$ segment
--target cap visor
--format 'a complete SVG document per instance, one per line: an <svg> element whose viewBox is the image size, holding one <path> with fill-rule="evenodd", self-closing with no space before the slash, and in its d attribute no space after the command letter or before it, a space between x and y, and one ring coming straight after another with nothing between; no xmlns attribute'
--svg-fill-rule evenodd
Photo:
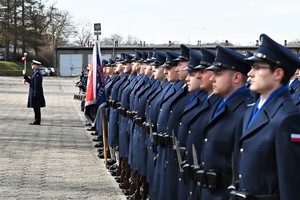
<svg viewBox="0 0 300 200"><path fill-rule="evenodd" d="M213 70L211 71L218 70L223 69L223 68L213 65L205 69L209 70Z"/></svg>
<svg viewBox="0 0 300 200"><path fill-rule="evenodd" d="M202 65L199 65L194 68L196 69L205 69L208 68Z"/></svg>
<svg viewBox="0 0 300 200"><path fill-rule="evenodd" d="M245 58L245 61L254 62L264 62L266 61L262 59L255 56L250 56L252 57Z"/></svg>
<svg viewBox="0 0 300 200"><path fill-rule="evenodd" d="M181 70L185 71L193 71L195 69L188 67L186 67Z"/></svg>

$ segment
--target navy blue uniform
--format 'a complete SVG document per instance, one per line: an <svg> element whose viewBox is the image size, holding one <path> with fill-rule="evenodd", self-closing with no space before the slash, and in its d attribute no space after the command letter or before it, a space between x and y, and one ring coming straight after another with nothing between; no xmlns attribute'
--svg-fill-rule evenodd
<svg viewBox="0 0 300 200"><path fill-rule="evenodd" d="M27 107L29 108L33 108L35 115L35 117L34 124L38 124L38 126L41 122L41 112L40 108L46 106L45 100L43 92L42 82L43 80L42 75L39 70L38 68L35 70L34 70L30 78L28 76L24 75L24 79L29 83L29 91Z"/></svg>
<svg viewBox="0 0 300 200"><path fill-rule="evenodd" d="M27 107L30 108L46 107L43 91L42 82L43 80L42 75L39 70L40 69L36 69L29 78L29 77L25 75L24 77L29 85L29 91Z"/></svg>
<svg viewBox="0 0 300 200"><path fill-rule="evenodd" d="M179 130L174 133L178 135L178 140L180 148L181 147L186 147L186 138L188 134L188 126L191 116L193 116L199 110L201 105L207 96L206 92L202 90L200 90L195 93L190 95L189 101L187 103L184 109L176 119L169 118L173 121L175 127L175 124L179 124L178 129ZM182 177L178 170L178 166L175 165L178 163L172 162L174 159L174 152L172 155L172 149L167 149L168 153L167 153L170 158L166 160L168 160L168 167L167 172L168 170L170 174L176 172L174 173L178 173L179 180L177 187L177 199L183 199L187 197L188 195L188 185L185 185L185 184ZM173 155L173 160L172 158Z"/></svg>
<svg viewBox="0 0 300 200"><path fill-rule="evenodd" d="M300 109L300 89L299 89L295 92L293 101L296 106L298 109L299 111Z"/></svg>
<svg viewBox="0 0 300 200"><path fill-rule="evenodd" d="M146 119L150 127L150 122L152 123L152 127L153 127L152 131L156 131L156 127L158 115L160 108L158 105L160 105L164 95L168 91L169 87L169 83L166 78L165 81L161 83L155 91L148 97L147 102L146 111L145 116L146 114ZM154 172L155 168L153 162L156 151L156 149L153 145L153 142L149 132L147 136L146 135L147 151L147 171L146 178L147 176L147 181L149 184L149 192L152 197L153 194L153 186Z"/></svg>
<svg viewBox="0 0 300 200"><path fill-rule="evenodd" d="M158 116L157 127L157 133L164 135L169 137L169 141L171 140L173 129L177 136L177 132L180 113L183 111L190 98L191 93L188 93L186 85L182 81L178 81L174 86L169 89L162 102L160 112ZM175 166L176 166L172 149L172 144L159 144L158 149L158 155L154 179L155 193L153 199L176 199L177 195L175 191L177 187L177 174Z"/></svg>
<svg viewBox="0 0 300 200"><path fill-rule="evenodd" d="M119 95L121 106L123 110L123 114L120 115L119 137L119 156L122 157L128 157L129 149L129 142L128 123L128 119L126 116L126 112L129 108L129 96L132 89L133 89L136 76L136 73L133 73L126 82L121 90Z"/></svg>
<svg viewBox="0 0 300 200"><path fill-rule="evenodd" d="M110 121L109 126L108 145L112 147L114 147L118 146L119 140L118 141L119 131L119 114L116 108L118 108L115 106L110 108L109 121ZM111 92L110 100L114 101L115 103L119 102L118 96L119 92L119 89L122 85L127 79L127 75L124 73L123 73L119 75L120 77L120 79L114 83L112 87Z"/></svg>
<svg viewBox="0 0 300 200"><path fill-rule="evenodd" d="M299 159L300 155L300 139L300 130L299 123L300 117L296 108L293 104L288 90L286 89L273 98L261 108L255 119L250 123L253 111L255 107L254 106L245 113L241 126L237 129L238 141L236 151L237 156L238 172L237 178L239 182L239 188L255 195L268 195L279 194L279 199L289 200L300 199L299 187L300 183L299 175L300 163Z"/></svg>
<svg viewBox="0 0 300 200"><path fill-rule="evenodd" d="M141 127L139 129L138 153L139 167L139 174L143 176L146 176L147 174L147 144L146 135L147 137L145 130L139 125L137 126ZM159 85L159 83L155 80L153 78L149 80L151 84L151 88L145 89L143 90L146 90L142 96L140 96L140 98L138 106L138 116L141 117L141 120L143 124L146 120L146 116L147 100L150 95L156 90Z"/></svg>
<svg viewBox="0 0 300 200"><path fill-rule="evenodd" d="M295 96L295 94L300 88L300 80L299 82L298 78L295 78L290 84L288 88L289 88L290 93L292 97L292 99L298 98Z"/></svg>
<svg viewBox="0 0 300 200"><path fill-rule="evenodd" d="M129 154L128 161L132 169L137 170L138 170L138 163L136 153L137 145L138 144L133 142L134 140L138 141L137 140L138 133L135 132L135 124L133 121L133 119L132 119L128 121L128 131L130 135L129 152ZM134 86L134 88L130 93L130 110L137 113L137 108L138 102L135 101L137 100L135 97L138 91L145 85L148 80L148 77L145 77L144 75L140 75L136 78L140 78L139 79L138 83Z"/></svg>
<svg viewBox="0 0 300 200"><path fill-rule="evenodd" d="M186 157L187 163L191 166L195 164L199 164L201 163L194 163L192 151L192 145L194 145L196 150L198 162L201 161L201 154L202 146L204 139L204 130L207 125L208 124L210 115L212 108L220 102L222 98L217 95L213 94L205 100L198 109L194 112L192 116L190 116L187 128L186 135L187 133L186 140ZM189 192L189 199L195 200L201 198L200 191L196 181L194 180L190 180L188 192Z"/></svg>
<svg viewBox="0 0 300 200"><path fill-rule="evenodd" d="M235 138L234 135L237 124L237 122L242 118L244 113L250 104L253 103L251 96L250 90L245 87L243 87L235 91L229 98L228 96L227 101L224 106L219 109L216 114L216 111L219 105L216 105L212 111L209 122L204 132L204 141L202 150L201 165L202 168L205 172L212 171L219 174L219 180L217 180L217 185L215 189L202 188L202 199L229 200L229 193L227 189L231 183L232 175L232 167L231 162L232 154L234 147Z"/></svg>
<svg viewBox="0 0 300 200"><path fill-rule="evenodd" d="M140 89L136 94L134 100L134 109L137 113L137 118L141 118L139 120L140 122L135 121L134 125L133 136L131 141L134 148L133 155L135 163L135 169L138 171L139 175L145 176L146 174L146 156L145 137L145 133L143 133L142 124L142 123L145 119L145 115L146 99L148 95L148 91L149 91L154 81L155 81L153 77L147 80L147 81Z"/></svg>

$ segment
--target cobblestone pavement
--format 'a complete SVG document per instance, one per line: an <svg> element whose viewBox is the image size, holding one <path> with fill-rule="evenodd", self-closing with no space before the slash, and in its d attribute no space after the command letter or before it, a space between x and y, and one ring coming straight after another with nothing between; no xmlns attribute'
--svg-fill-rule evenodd
<svg viewBox="0 0 300 200"><path fill-rule="evenodd" d="M77 78L45 77L43 83L46 102L46 108L41 108L42 118L41 126L32 126L28 123L33 121L33 109L27 108L28 85L22 83L22 77L0 77L0 193L0 199L69 199L126 199L122 193L114 179L105 167L103 160L98 159L96 150L93 146L92 137L85 124L85 119L80 109L80 102L73 99L73 94L79 92L73 81L77 81Z"/></svg>

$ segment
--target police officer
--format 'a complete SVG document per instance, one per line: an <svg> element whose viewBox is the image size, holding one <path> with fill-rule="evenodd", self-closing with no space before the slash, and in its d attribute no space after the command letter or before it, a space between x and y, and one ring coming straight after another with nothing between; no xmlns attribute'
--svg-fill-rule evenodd
<svg viewBox="0 0 300 200"><path fill-rule="evenodd" d="M144 123L144 129L147 134L146 138L147 148L147 172L146 176L149 187L149 197L153 196L153 187L154 171L155 167L153 163L154 156L156 152L156 148L153 144L153 131L157 131L156 130L157 119L160 107L159 106L162 100L162 96L166 93L168 88L167 85L169 84L167 80L164 72L164 68L162 65L165 63L167 55L163 52L157 50L154 55L155 59L154 60L148 59L151 63L152 60L153 70L153 75L156 80L160 83L158 87L152 93L147 99L146 111L145 114L147 122ZM150 125L152 130L150 134ZM175 56L176 57L179 55Z"/></svg>
<svg viewBox="0 0 300 200"><path fill-rule="evenodd" d="M110 152L112 159L116 159L114 157L114 153L115 147L119 146L118 145L119 139L118 140L119 134L119 114L117 110L117 109L120 105L119 93L119 89L120 89L127 79L127 74L123 72L124 68L123 63L130 62L133 57L134 56L132 56L128 54L122 54L122 58L117 62L115 71L118 75L119 72L119 80L114 83L111 90L110 101L110 112L109 119L110 123L109 124L108 145L110 148Z"/></svg>
<svg viewBox="0 0 300 200"><path fill-rule="evenodd" d="M106 98L109 99L109 97L111 93L111 89L114 83L118 80L119 80L119 76L115 73L115 69L114 68L116 65L116 60L120 59L116 57L115 60L111 58L109 59L105 69L106 71L106 76L107 74L105 89ZM103 149L100 148L103 148L102 137L103 138L102 134L102 130L99 126L96 130L100 130L90 134L94 135L98 135L98 137L94 138L93 141L95 142L99 142L100 143L94 145L96 146L94 147L99 148L98 150L100 154L99 155L100 158L104 158L104 156ZM109 105L107 101L107 105L105 109L105 121L106 127L108 127L109 119Z"/></svg>
<svg viewBox="0 0 300 200"><path fill-rule="evenodd" d="M232 178L232 168L231 161L234 144L234 133L237 123L242 117L249 104L253 103L250 98L251 96L250 90L246 87L247 75L251 68L250 64L245 61L245 56L236 52L233 50L221 46L217 46L217 54L212 66L206 69L213 70L214 73L210 79L212 83L215 94L219 95L223 98L221 102L213 108L207 125L204 132L204 141L202 149L201 166L203 173L202 192L201 199L211 199L222 200L229 199L229 193L227 189L231 182Z"/></svg>
<svg viewBox="0 0 300 200"><path fill-rule="evenodd" d="M135 126L134 119L137 115L137 104L135 96L136 97L137 93L147 82L149 78L146 76L144 76L145 72L145 67L143 67L143 60L147 59L148 54L141 52L141 57L135 62L134 63L133 68L136 68L138 74L136 78L136 82L133 88L130 93L129 98L130 106L129 104L130 110L127 111L127 116L130 120L128 122L128 131L130 136L129 149L128 162L132 171L131 176L130 189L126 190L123 190L123 191L125 195L129 195L129 198L134 198L136 194L137 195L141 195L139 193L139 180L138 182L139 177L137 172L138 168L137 152L136 151L137 148L136 143L138 134L135 131Z"/></svg>
<svg viewBox="0 0 300 200"><path fill-rule="evenodd" d="M141 59L142 55L142 51L136 51L135 57L131 59L132 63L126 63L125 71L129 76L128 80L127 81L121 89L120 92L120 96L121 102L120 100L121 105L118 109L120 115L119 140L119 150L120 162L119 167L121 166L122 169L119 182L120 182L120 188L125 190L130 188L129 180L130 174L130 168L128 163L129 147L129 136L128 121L127 114L126 114L129 109L129 103L130 105L129 99L130 93L134 87L137 82L136 80L137 74L136 62Z"/></svg>
<svg viewBox="0 0 300 200"><path fill-rule="evenodd" d="M41 64L41 62L34 60L32 62L32 68L33 72L31 76L29 77L25 74L24 73L24 78L29 85L29 89L28 102L27 107L29 108L33 108L35 117L34 116L34 121L29 124L32 125L40 125L41 121L41 107L46 107L45 102L42 83L43 80L41 72L39 71L39 67Z"/></svg>
<svg viewBox="0 0 300 200"><path fill-rule="evenodd" d="M184 110L180 115L180 120L178 134L179 145L181 150L187 149L190 150L191 148L190 144L187 145L186 140L193 134L200 134L198 128L192 132L193 131L189 128L192 117L199 113L199 110L205 99L207 99L207 92L201 89L200 87L202 79L201 75L203 70L198 67L203 59L203 56L199 53L195 51L190 51L190 61L188 65L184 70L188 70L187 83L189 92L193 94L191 97ZM181 164L184 169L185 174L179 174L180 180L178 184L178 190L177 188L178 194L177 199L187 199L192 197L189 193L189 181L190 177L189 176L190 168L193 164L188 163L186 159ZM187 158L185 153L183 160ZM203 124L202 122L197 125L200 126ZM195 143L200 143L198 139Z"/></svg>
<svg viewBox="0 0 300 200"><path fill-rule="evenodd" d="M186 165L190 167L192 174L190 178L188 192L189 194L187 195L188 199L196 200L201 199L201 195L200 190L197 183L198 182L196 174L199 168L199 164L198 161L201 161L201 154L202 146L204 139L204 130L208 123L210 115L211 110L214 106L220 102L221 97L213 93L213 88L212 83L210 79L213 74L213 71L205 69L211 66L215 58L215 52L209 50L201 47L202 56L203 55L199 65L194 68L198 69L196 76L199 80L200 89L205 91L208 95L207 97L201 105L190 117L187 126L187 132L188 132L186 140ZM193 154L193 145L196 151Z"/></svg>
<svg viewBox="0 0 300 200"><path fill-rule="evenodd" d="M174 129L175 135L177 135L178 124L179 120L179 114L182 112L190 97L185 83L185 79L188 73L181 70L188 64L189 58L189 51L191 50L184 45L181 45L181 54L175 59L171 61L177 66L170 66L166 67L165 72L169 82L172 84L170 88L163 98L160 108L160 112L158 116L157 125L157 133L159 138L158 149L158 156L155 173L155 179L154 181L155 189L154 199L176 199L176 194L173 190L177 188L177 176L172 167L168 168L168 164L170 163L170 166L175 166L174 159L172 148L173 147L172 140L172 133Z"/></svg>
<svg viewBox="0 0 300 200"><path fill-rule="evenodd" d="M236 179L238 183L235 190L231 192L231 199L258 199L262 200L269 199L277 199L292 200L300 198L299 188L300 182L299 176L300 160L294 158L299 158L300 154L300 128L299 124L300 116L298 111L293 103L288 89L286 86L300 64L298 57L287 48L279 44L263 33L260 37L261 44L258 48L253 57L246 59L252 63L252 69L248 74L251 79L251 84L250 89L261 94L255 105L246 112L242 122L237 131L237 146L236 150L237 157L236 161L238 175Z"/></svg>

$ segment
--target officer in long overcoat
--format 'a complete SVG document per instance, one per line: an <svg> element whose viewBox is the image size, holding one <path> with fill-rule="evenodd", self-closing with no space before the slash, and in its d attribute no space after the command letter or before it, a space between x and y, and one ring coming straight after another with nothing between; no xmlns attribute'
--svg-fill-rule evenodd
<svg viewBox="0 0 300 200"><path fill-rule="evenodd" d="M231 199L238 199L243 196L247 199L251 198L256 199L272 199L291 200L300 199L299 187L300 183L299 174L300 163L299 159L300 155L300 128L299 124L300 116L298 111L292 101L287 85L290 78L295 72L300 65L300 62L297 56L287 48L279 44L263 33L260 37L261 44L253 56L247 59L252 63L252 70L247 74L251 78L250 89L256 92L260 93L260 97L256 102L244 115L241 125L237 130L236 157L237 168L235 190L231 192Z"/></svg>
<svg viewBox="0 0 300 200"><path fill-rule="evenodd" d="M204 141L201 153L201 166L204 178L201 184L202 186L202 199L229 200L229 193L227 189L231 183L232 177L232 164L231 160L235 142L234 133L237 126L236 121L240 120L246 110L253 102L250 91L246 86L247 76L248 70L249 72L252 66L245 61L244 62L245 56L231 49L220 46L217 46L217 51L216 58L209 70L213 70L214 74L210 79L213 85L214 93L223 97L223 100L213 108L209 117L209 121L204 132Z"/></svg>
<svg viewBox="0 0 300 200"><path fill-rule="evenodd" d="M41 73L39 69L39 67L41 64L41 62L34 60L32 62L32 66L33 72L31 76L29 77L25 74L24 73L24 78L29 85L29 89L28 102L27 107L29 108L33 108L35 116L35 118L34 122L30 123L30 125L40 125L41 121L41 112L40 108L46 106L45 100L43 92L43 85L42 87L43 78Z"/></svg>
<svg viewBox="0 0 300 200"><path fill-rule="evenodd" d="M161 103L160 108L160 112L158 116L157 125L157 131L159 138L160 143L158 145L158 157L155 172L155 176L154 180L155 190L154 199L175 199L177 194L173 191L177 186L177 179L176 170L169 170L168 165L174 166L174 162L175 164L173 153L171 155L172 149L172 130L175 130L175 136L178 128L178 123L175 122L179 120L179 114L183 111L185 106L189 100L190 96L188 92L187 87L185 83L185 79L187 75L187 72L181 70L188 65L189 57L189 51L192 50L184 45L181 45L181 54L175 59L171 61L176 65L174 66L166 66L165 72L167 77L169 81L172 85L167 92L164 97ZM167 55L172 55L172 52L167 52Z"/></svg>

